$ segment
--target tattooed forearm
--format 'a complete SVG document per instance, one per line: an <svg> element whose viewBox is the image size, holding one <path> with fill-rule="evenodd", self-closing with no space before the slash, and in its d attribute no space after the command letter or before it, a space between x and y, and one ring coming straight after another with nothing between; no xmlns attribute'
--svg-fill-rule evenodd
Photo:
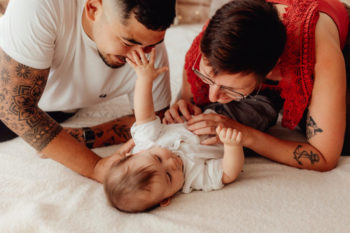
<svg viewBox="0 0 350 233"><path fill-rule="evenodd" d="M38 124L26 131L22 136L22 138L39 151L43 149L61 132L62 128L60 125L44 113L42 119L38 121Z"/></svg>
<svg viewBox="0 0 350 233"><path fill-rule="evenodd" d="M131 138L130 128L135 121L135 117L132 115L128 115L122 117L115 120L110 121L97 126L91 127L91 129L94 133L95 137L95 141L93 145L94 148L97 147L113 145L126 142L127 141Z"/></svg>
<svg viewBox="0 0 350 233"><path fill-rule="evenodd" d="M86 145L90 148L94 148L113 145L125 142L131 138L130 129L135 120L134 116L128 115L115 120L110 121L97 126L80 128L64 128L64 130L74 137L80 142L84 143ZM86 133L86 130L88 130L88 135ZM89 136L88 139L84 137Z"/></svg>
<svg viewBox="0 0 350 233"><path fill-rule="evenodd" d="M324 131L320 128L319 128L313 118L308 114L307 118L306 129L306 136L308 140L312 137L316 135L317 133L321 133Z"/></svg>
<svg viewBox="0 0 350 233"><path fill-rule="evenodd" d="M93 146L96 147L106 146L113 145L125 142L131 138L130 128L131 126L134 121L134 117L132 116L126 116L119 119L113 120L115 121L108 122L100 126L90 128L94 131L95 135L95 142Z"/></svg>
<svg viewBox="0 0 350 233"><path fill-rule="evenodd" d="M45 87L49 69L43 70L39 70L31 68L17 62L9 57L0 48L0 85L0 119L13 131L20 136L35 148L40 151L47 146L50 141L62 130L61 126L57 123L44 112L38 108L38 103Z"/></svg>
<svg viewBox="0 0 350 233"><path fill-rule="evenodd" d="M112 127L112 129L116 135L117 135L121 138L126 141L131 138L130 129L130 127L126 125L123 124L119 125L117 124Z"/></svg>
<svg viewBox="0 0 350 233"><path fill-rule="evenodd" d="M293 153L294 154L294 158L298 163L299 165L303 165L301 159L309 159L312 165L313 164L320 161L320 159L318 154L316 154L311 151L309 153L305 150L301 150L302 145L298 145Z"/></svg>
<svg viewBox="0 0 350 233"><path fill-rule="evenodd" d="M9 83L10 79L10 76L8 70L7 71L4 67L1 72L1 80L5 85Z"/></svg>
<svg viewBox="0 0 350 233"><path fill-rule="evenodd" d="M84 143L84 140L82 130L81 128L65 128L63 129L77 140L80 142Z"/></svg>

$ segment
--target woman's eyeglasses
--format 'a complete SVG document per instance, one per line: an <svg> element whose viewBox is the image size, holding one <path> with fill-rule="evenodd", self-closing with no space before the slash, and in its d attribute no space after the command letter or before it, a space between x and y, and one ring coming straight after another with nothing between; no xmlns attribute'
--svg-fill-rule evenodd
<svg viewBox="0 0 350 233"><path fill-rule="evenodd" d="M260 85L257 91L253 96L249 94L250 95L245 95L234 90L233 89L233 88L221 85L217 85L212 79L203 74L197 69L195 67L196 64L200 55L198 55L192 67L193 72L205 83L209 85L214 85L218 87L219 87L220 91L224 92L225 94L231 98L236 101L241 101L248 98L255 98L259 93L262 85L260 83Z"/></svg>

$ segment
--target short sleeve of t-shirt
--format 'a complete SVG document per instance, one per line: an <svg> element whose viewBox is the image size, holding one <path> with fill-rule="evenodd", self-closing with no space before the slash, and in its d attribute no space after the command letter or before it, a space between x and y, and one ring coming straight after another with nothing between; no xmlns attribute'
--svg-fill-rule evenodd
<svg viewBox="0 0 350 233"><path fill-rule="evenodd" d="M18 62L31 67L39 69L45 69L50 67L54 52L55 42L58 28L57 27L58 23L57 21L59 13L55 12L53 5L57 5L59 1L31 0L10 0L4 16L0 18L0 47L12 58Z"/></svg>
<svg viewBox="0 0 350 233"><path fill-rule="evenodd" d="M161 74L154 80L153 85L152 91L154 107L155 111L158 111L163 109L168 106L169 106L171 98L170 80L169 73L169 72L165 72ZM165 66L169 66L167 52L164 43L162 43L156 46L156 56L155 67L159 68ZM128 96L129 98L130 105L133 109L134 92L133 90Z"/></svg>

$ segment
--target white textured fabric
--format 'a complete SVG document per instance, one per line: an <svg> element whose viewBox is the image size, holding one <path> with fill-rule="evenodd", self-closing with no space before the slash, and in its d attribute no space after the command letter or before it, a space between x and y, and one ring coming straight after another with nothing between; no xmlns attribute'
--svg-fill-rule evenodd
<svg viewBox="0 0 350 233"><path fill-rule="evenodd" d="M38 106L45 111L68 111L86 107L127 94L129 98L129 103L133 107L133 93L136 76L134 70L127 64L118 69L112 69L105 65L98 53L95 43L88 37L83 29L81 21L85 0L11 0L4 16L0 18L0 46L10 57L27 66L39 69L50 68L49 78ZM169 73L165 72L154 81L153 94L156 112L169 105L171 97L169 78ZM166 66L168 62L166 50L163 43L155 47L157 55L156 62L157 67Z"/></svg>
<svg viewBox="0 0 350 233"><path fill-rule="evenodd" d="M325 173L298 169L282 165L261 157L249 157L245 159L244 170L235 182L218 191L208 192L195 191L188 194L178 194L173 198L169 206L155 209L148 213L136 214L122 213L111 207L105 198L102 185L78 175L56 162L49 159L40 159L37 153L21 139L17 138L8 142L0 143L0 233L153 233L157 232L178 233L267 233L346 233L350 232L350 156L342 156L336 169ZM168 30L165 40L169 53L172 90L179 90L181 83L182 66L184 59L184 55L196 33L201 29L201 25L181 25ZM69 126L87 126L110 120L125 112L129 107L122 98L110 101L81 111L64 125ZM297 132L293 132L278 125L272 130L274 134L286 139L300 140L304 139ZM111 146L93 150L100 155L106 156L114 152L118 146Z"/></svg>
<svg viewBox="0 0 350 233"><path fill-rule="evenodd" d="M135 143L133 153L148 149L154 146L159 146L170 150L180 156L183 162L185 178L184 186L182 188L182 192L188 193L194 190L212 191L223 187L222 180L223 169L222 167L223 145L207 146L200 144L200 138L186 129L185 123L165 125L166 124L161 124L159 117L148 123L138 125L134 124L131 129L131 133Z"/></svg>

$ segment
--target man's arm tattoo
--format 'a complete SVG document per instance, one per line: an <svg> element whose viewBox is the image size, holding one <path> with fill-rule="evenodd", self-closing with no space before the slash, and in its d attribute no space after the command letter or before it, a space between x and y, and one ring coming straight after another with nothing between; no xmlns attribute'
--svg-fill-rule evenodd
<svg viewBox="0 0 350 233"><path fill-rule="evenodd" d="M37 105L46 85L46 78L48 75L49 69L43 70L39 70L28 67L15 61L8 56L0 49L0 55L1 59L0 64L1 76L0 81L1 85L0 92L0 118L9 128L21 137L36 149L40 151L48 145L51 140L57 136L62 129L62 127L45 113L39 109Z"/></svg>
<svg viewBox="0 0 350 233"><path fill-rule="evenodd" d="M64 130L72 136L78 141L82 143L85 143L83 136L82 129L80 128L64 128Z"/></svg>
<svg viewBox="0 0 350 233"><path fill-rule="evenodd" d="M134 115L127 115L120 118L103 124L98 126L89 127L85 127L94 132L94 137L95 141L92 147L94 148L104 146L108 146L126 142L131 138L131 134L130 130L132 125L135 121ZM65 132L66 131L80 142L86 143L83 136L83 130L79 128L65 128ZM161 110L155 113L161 118L162 118L165 112L169 107Z"/></svg>
<svg viewBox="0 0 350 233"><path fill-rule="evenodd" d="M124 122L123 120L118 119L114 121L114 122L110 129L106 131L103 130L98 128L92 129L95 133L96 141L101 142L93 146L99 147L102 146L109 146L128 141L131 138L130 125L127 124L128 121ZM124 119L128 119L129 118L133 119L135 117L131 116L125 116ZM110 131L114 133L112 133L108 132Z"/></svg>
<svg viewBox="0 0 350 233"><path fill-rule="evenodd" d="M308 114L307 118L306 129L306 136L308 140L312 137L316 135L318 133L322 133L323 131L322 129L318 127L318 126L314 120L311 116L311 115Z"/></svg>
<svg viewBox="0 0 350 233"><path fill-rule="evenodd" d="M127 141L127 140L131 138L130 127L124 124L120 124L118 125L114 125L112 128L112 129L116 135L117 135L123 139Z"/></svg>
<svg viewBox="0 0 350 233"><path fill-rule="evenodd" d="M317 162L319 162L320 159L318 154L314 153L311 150L309 153L305 150L301 150L302 145L298 145L293 153L294 154L294 158L298 163L299 165L303 165L302 161L300 160L305 158L310 160L311 164L313 164Z"/></svg>
<svg viewBox="0 0 350 233"><path fill-rule="evenodd" d="M22 138L39 151L43 149L61 132L62 128L58 123L51 118L45 113L41 114L43 115L40 115L41 118L36 125L32 127L28 130L22 135Z"/></svg>

